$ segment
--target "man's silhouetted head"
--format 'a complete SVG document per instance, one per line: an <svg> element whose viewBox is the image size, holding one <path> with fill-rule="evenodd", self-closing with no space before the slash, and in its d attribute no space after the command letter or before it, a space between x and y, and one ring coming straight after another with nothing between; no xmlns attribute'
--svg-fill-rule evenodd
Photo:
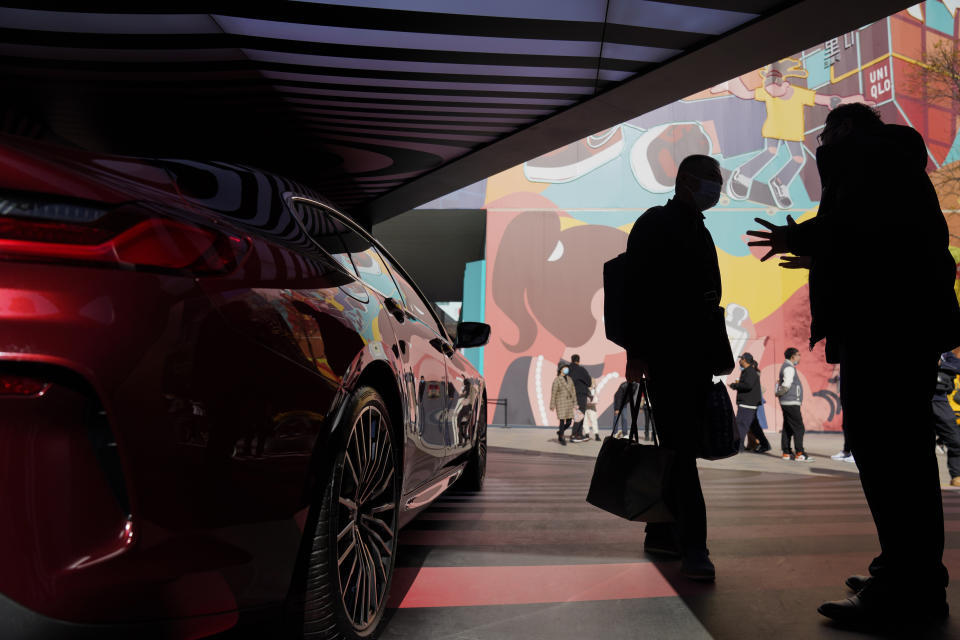
<svg viewBox="0 0 960 640"><path fill-rule="evenodd" d="M719 164L714 158L704 155L690 155L683 159L678 168L676 183L676 198L682 202L702 212L715 206L718 202L723 180Z"/></svg>
<svg viewBox="0 0 960 640"><path fill-rule="evenodd" d="M571 362L574 364L579 364L580 360L580 356L577 354L575 354L571 356Z"/></svg>
<svg viewBox="0 0 960 640"><path fill-rule="evenodd" d="M867 133L879 130L883 126L883 122L878 111L862 103L851 103L838 106L828 114L823 132L818 136L822 145L833 144L847 137L852 133Z"/></svg>

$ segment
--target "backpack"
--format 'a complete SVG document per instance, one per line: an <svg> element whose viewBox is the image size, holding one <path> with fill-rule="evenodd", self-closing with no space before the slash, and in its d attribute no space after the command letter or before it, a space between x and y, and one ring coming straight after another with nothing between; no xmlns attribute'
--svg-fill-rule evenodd
<svg viewBox="0 0 960 640"><path fill-rule="evenodd" d="M622 253L616 257L604 263L603 268L604 311L605 334L607 339L621 347L627 348L630 325L627 291L628 262L626 253Z"/></svg>

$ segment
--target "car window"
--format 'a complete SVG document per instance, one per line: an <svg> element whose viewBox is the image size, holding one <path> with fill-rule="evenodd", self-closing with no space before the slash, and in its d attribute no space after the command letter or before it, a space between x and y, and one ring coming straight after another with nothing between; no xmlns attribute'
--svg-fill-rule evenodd
<svg viewBox="0 0 960 640"><path fill-rule="evenodd" d="M412 285L396 269L392 269L392 274L397 284L401 291L402 298L408 311L418 319L424 323L440 336L446 336L445 332L439 327L438 323L430 310L430 305L423 299Z"/></svg>
<svg viewBox="0 0 960 640"><path fill-rule="evenodd" d="M295 214L311 239L319 245L350 273L359 277L346 246L344 235L348 232L348 228L334 216L322 208L295 198L292 203Z"/></svg>
<svg viewBox="0 0 960 640"><path fill-rule="evenodd" d="M384 296L401 301L402 297L389 270L369 238L348 227L344 226L344 231L340 236L346 245L346 249L361 280Z"/></svg>

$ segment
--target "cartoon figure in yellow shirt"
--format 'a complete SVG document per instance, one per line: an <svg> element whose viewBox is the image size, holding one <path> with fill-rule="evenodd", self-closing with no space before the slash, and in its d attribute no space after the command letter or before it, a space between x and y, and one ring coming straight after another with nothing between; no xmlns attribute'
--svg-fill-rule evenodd
<svg viewBox="0 0 960 640"><path fill-rule="evenodd" d="M712 88L714 93L726 90L738 98L765 102L767 116L761 132L766 142L766 148L755 155L733 171L727 183L727 192L732 199L743 200L747 198L755 176L776 158L781 144L786 145L791 158L768 183L774 202L782 209L790 209L793 203L789 195L790 184L805 164L803 142L805 134L804 108L816 105L825 105L832 109L847 102L863 102L862 96L858 95L843 98L839 96L821 95L809 89L792 85L787 79L791 77L806 78L808 74L798 59L785 58L764 68L760 73L764 85L751 91L739 77Z"/></svg>

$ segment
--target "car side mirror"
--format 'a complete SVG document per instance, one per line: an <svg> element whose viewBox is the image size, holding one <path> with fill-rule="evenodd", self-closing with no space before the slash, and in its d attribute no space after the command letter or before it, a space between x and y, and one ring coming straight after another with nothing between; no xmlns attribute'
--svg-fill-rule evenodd
<svg viewBox="0 0 960 640"><path fill-rule="evenodd" d="M490 325L478 322L460 322L457 326L457 332L455 344L455 348L459 349L484 346L488 342L491 331Z"/></svg>

